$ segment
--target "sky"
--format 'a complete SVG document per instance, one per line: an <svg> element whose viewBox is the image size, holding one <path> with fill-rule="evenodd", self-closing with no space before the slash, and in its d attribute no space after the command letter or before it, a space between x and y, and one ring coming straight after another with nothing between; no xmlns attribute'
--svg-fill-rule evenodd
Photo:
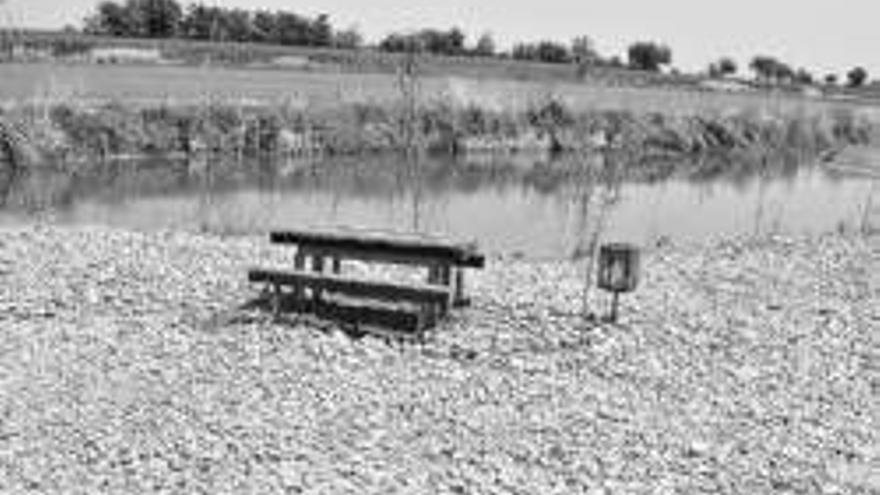
<svg viewBox="0 0 880 495"><path fill-rule="evenodd" d="M794 67L805 67L819 76L833 72L841 75L856 65L864 66L872 74L880 77L880 0L797 1L789 0L458 0L261 0L248 2L241 0L203 0L205 4L248 8L283 9L310 16L328 13L335 28L357 26L369 41L376 41L389 32L425 27L448 28L454 26L462 27L471 42L484 32L490 32L501 47L505 48L515 41L534 41L546 39L568 42L575 36L586 35L592 38L602 55L623 55L629 43L646 40L663 42L672 48L674 66L686 71L702 70L712 61L722 56L733 56L743 70L755 54L774 56ZM59 28L66 24L80 25L82 18L94 8L98 0L0 0L0 21L5 25L45 28Z"/></svg>

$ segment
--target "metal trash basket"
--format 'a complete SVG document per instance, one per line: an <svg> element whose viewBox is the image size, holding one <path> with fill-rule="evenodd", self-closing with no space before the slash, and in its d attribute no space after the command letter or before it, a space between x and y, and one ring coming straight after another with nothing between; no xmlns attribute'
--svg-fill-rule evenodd
<svg viewBox="0 0 880 495"><path fill-rule="evenodd" d="M613 298L610 319L613 323L617 321L619 300L619 294L634 291L638 285L640 273L640 253L638 247L631 244L621 243L613 243L600 246L597 282L598 287L604 290L612 292Z"/></svg>
<svg viewBox="0 0 880 495"><path fill-rule="evenodd" d="M598 278L597 283L599 288L612 292L619 293L631 292L636 289L640 274L640 255L639 248L633 245L624 243L614 243L600 246Z"/></svg>

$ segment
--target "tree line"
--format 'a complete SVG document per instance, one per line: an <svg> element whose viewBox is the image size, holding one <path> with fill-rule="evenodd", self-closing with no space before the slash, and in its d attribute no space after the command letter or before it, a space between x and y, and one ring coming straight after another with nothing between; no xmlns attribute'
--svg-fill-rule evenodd
<svg viewBox="0 0 880 495"><path fill-rule="evenodd" d="M94 12L85 19L83 31L89 34L120 37L157 38L177 38L197 40L252 42L299 46L355 48L361 45L362 39L355 29L335 30L326 14L309 17L286 11L249 10L205 5L201 3L191 4L184 8L177 0L127 0L123 3L107 0L99 3Z"/></svg>
<svg viewBox="0 0 880 495"><path fill-rule="evenodd" d="M310 17L286 11L251 10L213 6L197 3L184 6L176 0L103 0L85 20L83 30L89 34L122 37L157 38L177 38L199 40L248 42L317 47L360 48L365 41L356 28L335 29L326 13ZM595 66L627 68L656 72L672 64L673 54L667 45L652 41L639 41L627 46L625 61L618 56L604 57L597 51L592 40L587 36L576 37L569 43L548 40L515 43L509 51L498 51L491 33L484 33L471 43L461 29L454 27L448 29L424 29L413 32L388 34L375 46L378 50L388 52L418 52L450 56L479 56L562 64L576 64L580 70ZM804 68L795 69L774 57L759 55L750 60L749 68L759 80L769 83L813 84L821 81ZM737 73L739 67L731 57L723 57L707 67L709 77L726 77ZM856 67L846 73L846 84L854 88L867 83L868 73L863 67ZM837 75L829 74L820 80L826 84L837 84Z"/></svg>
<svg viewBox="0 0 880 495"><path fill-rule="evenodd" d="M804 68L796 69L772 56L760 55L752 58L749 67L755 74L758 79L771 83L795 83L809 85L821 82L830 85L838 84L838 76L834 74L826 74L821 80L813 75L810 71ZM868 71L862 67L858 66L853 68L846 73L846 85L850 87L861 87L868 81Z"/></svg>
<svg viewBox="0 0 880 495"><path fill-rule="evenodd" d="M268 43L284 45L349 48L361 47L364 41L357 29L335 29L326 13L309 17L286 11L249 10L206 5L202 3L190 4L185 7L176 0L127 0L120 2L106 0L99 3L94 10L84 21L84 33L120 37L159 38ZM567 64L571 63L625 67L656 71L662 66L671 63L671 51L667 46L652 42L640 42L630 45L626 64L618 57L605 58L599 55L588 36L577 37L569 44L548 40L518 43L508 52L499 52L491 33L485 33L471 43L459 28L453 27L449 29L424 29L410 33L390 33L378 42L377 49L387 52L421 52L439 55L496 57L550 63Z"/></svg>
<svg viewBox="0 0 880 495"><path fill-rule="evenodd" d="M759 55L752 58L749 64L749 68L758 80L770 84L791 84L810 85L821 83L828 85L835 85L839 83L837 74L827 74L821 78L817 77L806 68L795 68L775 57L764 55ZM710 63L706 72L710 77L719 78L737 74L738 68L736 63L731 57L722 57L717 61ZM868 71L858 65L847 72L845 84L850 87L862 87L868 80Z"/></svg>

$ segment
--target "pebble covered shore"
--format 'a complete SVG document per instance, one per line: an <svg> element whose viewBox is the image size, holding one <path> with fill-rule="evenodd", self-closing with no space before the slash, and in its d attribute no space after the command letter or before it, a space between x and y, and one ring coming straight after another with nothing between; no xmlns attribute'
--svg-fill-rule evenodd
<svg viewBox="0 0 880 495"><path fill-rule="evenodd" d="M245 279L250 266L289 263L290 257L261 238L220 238L178 232L142 233L104 228L37 227L0 229L0 493L211 493L346 493L559 494L769 493L880 494L880 238L843 235L803 238L770 237L663 246L646 253L643 282L637 294L624 298L620 325L592 325L580 318L583 269L578 263L493 259L468 280L474 306L455 313L426 345L391 345L370 336L356 341L333 329L292 316L276 323L262 311L238 308L259 294Z"/></svg>

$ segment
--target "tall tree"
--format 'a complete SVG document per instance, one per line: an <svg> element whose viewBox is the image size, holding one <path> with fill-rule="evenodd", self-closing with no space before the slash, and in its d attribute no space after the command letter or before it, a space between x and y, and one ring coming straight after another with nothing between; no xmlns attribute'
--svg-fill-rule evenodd
<svg viewBox="0 0 880 495"><path fill-rule="evenodd" d="M87 17L84 22L84 31L89 34L113 36L130 36L134 35L136 30L135 21L131 11L124 5L116 3L112 1L107 0L99 3L94 14Z"/></svg>
<svg viewBox="0 0 880 495"><path fill-rule="evenodd" d="M309 27L307 44L313 46L320 46L322 47L331 46L333 39L333 31L329 21L329 16L326 14L320 14L312 21Z"/></svg>
<svg viewBox="0 0 880 495"><path fill-rule="evenodd" d="M338 31L334 34L333 46L337 48L346 49L355 49L360 48L363 44L363 38L357 26L352 26L344 30Z"/></svg>
<svg viewBox="0 0 880 495"><path fill-rule="evenodd" d="M754 57L750 63L750 67L755 73L758 78L770 82L779 82L790 81L796 75L794 70L788 64L784 63L773 57L764 55L760 55Z"/></svg>
<svg viewBox="0 0 880 495"><path fill-rule="evenodd" d="M260 42L278 42L279 37L277 27L276 17L273 13L263 10L259 10L254 13L252 21L253 33L253 40Z"/></svg>
<svg viewBox="0 0 880 495"><path fill-rule="evenodd" d="M275 16L277 39L272 41L285 45L308 45L311 26L311 22L306 18L290 12L278 12Z"/></svg>
<svg viewBox="0 0 880 495"><path fill-rule="evenodd" d="M251 13L242 9L225 10L225 15L222 16L220 24L225 35L225 39L238 42L243 42L252 41L254 37L254 31Z"/></svg>
<svg viewBox="0 0 880 495"><path fill-rule="evenodd" d="M474 50L474 54L481 56L495 56L496 46L494 39L491 34L487 32L482 34L478 39L475 46Z"/></svg>
<svg viewBox="0 0 880 495"><path fill-rule="evenodd" d="M179 34L186 38L200 40L211 40L216 39L215 34L220 15L220 9L216 7L210 7L200 4L192 4L188 6L186 14L182 20Z"/></svg>
<svg viewBox="0 0 880 495"><path fill-rule="evenodd" d="M635 69L651 71L659 71L661 66L670 64L672 61L672 53L669 47L665 45L653 42L637 42L629 46L627 53L630 67Z"/></svg>
<svg viewBox="0 0 880 495"><path fill-rule="evenodd" d="M860 87L864 85L868 78L868 72L862 67L856 67L847 72L847 82L848 86L855 88Z"/></svg>
<svg viewBox="0 0 880 495"><path fill-rule="evenodd" d="M175 0L129 0L127 8L131 9L138 23L138 31L140 35L153 38L170 38L177 34L179 25L183 15L182 6Z"/></svg>
<svg viewBox="0 0 880 495"><path fill-rule="evenodd" d="M176 0L127 0L125 4L118 4L112 1L103 1L98 5L95 13L85 19L85 31L92 34L115 36L122 36L168 38L177 35L183 13L181 6Z"/></svg>
<svg viewBox="0 0 880 495"><path fill-rule="evenodd" d="M719 74L723 76L732 75L736 73L738 69L736 62L730 57L722 57L718 62L718 66Z"/></svg>
<svg viewBox="0 0 880 495"><path fill-rule="evenodd" d="M587 65L591 65L601 60L600 57L595 48L593 40L588 36L578 36L572 40L571 47L571 55L575 63Z"/></svg>
<svg viewBox="0 0 880 495"><path fill-rule="evenodd" d="M794 80L799 83L805 85L812 85L814 81L814 76L807 69L803 68L798 68L794 75Z"/></svg>

